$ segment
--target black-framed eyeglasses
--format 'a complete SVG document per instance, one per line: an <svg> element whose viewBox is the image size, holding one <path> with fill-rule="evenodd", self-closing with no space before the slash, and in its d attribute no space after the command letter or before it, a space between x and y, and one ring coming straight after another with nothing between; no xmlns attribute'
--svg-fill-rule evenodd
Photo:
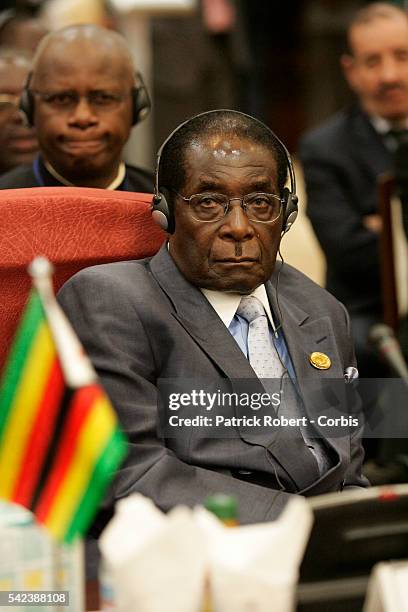
<svg viewBox="0 0 408 612"><path fill-rule="evenodd" d="M71 110L77 106L82 97L86 99L89 106L97 110L109 111L115 109L129 95L105 90L94 90L89 92L84 96L79 95L78 92L70 90L55 92L44 92L34 89L29 90L41 99L45 103L52 108L59 110Z"/></svg>
<svg viewBox="0 0 408 612"><path fill-rule="evenodd" d="M188 203L193 218L202 222L214 222L220 220L228 214L230 207L230 202L234 200L239 200L244 211L248 219L262 223L273 223L279 218L282 207L282 200L279 196L270 193L256 192L248 194L242 197L228 197L227 195L218 193L207 193L194 194L189 197L186 197L176 192L178 196Z"/></svg>

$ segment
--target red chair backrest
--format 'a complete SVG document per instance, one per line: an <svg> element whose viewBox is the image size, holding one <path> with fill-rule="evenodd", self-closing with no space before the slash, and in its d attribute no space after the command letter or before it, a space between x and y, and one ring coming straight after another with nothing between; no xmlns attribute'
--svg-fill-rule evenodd
<svg viewBox="0 0 408 612"><path fill-rule="evenodd" d="M56 292L66 280L82 268L104 262L142 258L155 254L165 239L165 234L153 222L150 213L151 195L145 194L70 187L43 187L0 191L0 372L3 366L31 286L30 278L26 267L35 256L45 255L55 266L54 285Z"/></svg>

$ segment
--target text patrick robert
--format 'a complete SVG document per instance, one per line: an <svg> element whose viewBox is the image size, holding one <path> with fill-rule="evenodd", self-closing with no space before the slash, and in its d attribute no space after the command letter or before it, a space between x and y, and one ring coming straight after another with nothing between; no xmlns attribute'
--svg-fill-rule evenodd
<svg viewBox="0 0 408 612"><path fill-rule="evenodd" d="M315 424L320 427L355 427L359 425L358 418L348 415L340 415L333 418L323 414L317 416L313 419L307 416L289 417L284 414L279 414L279 409L283 401L284 390L273 393L239 393L218 391L214 392L193 389L188 392L168 394L168 410L173 411L182 411L183 415L175 414L168 415L168 426L173 427L217 427L298 427L307 427ZM256 411L267 408L272 409L272 413L258 415L250 414L239 416L216 414L212 416L200 414L185 416L187 408L198 408L202 410L218 412L218 409L233 405Z"/></svg>
<svg viewBox="0 0 408 612"><path fill-rule="evenodd" d="M321 415L315 419L310 419L305 416L294 418L289 418L283 415L278 416L266 415L259 417L255 415L239 417L234 416L228 417L221 415L210 417L202 415L197 415L193 417L181 417L177 415L172 415L168 417L168 422L171 427L305 427L316 424L320 427L357 427L360 421L355 417L342 415L338 417L332 418L325 415Z"/></svg>

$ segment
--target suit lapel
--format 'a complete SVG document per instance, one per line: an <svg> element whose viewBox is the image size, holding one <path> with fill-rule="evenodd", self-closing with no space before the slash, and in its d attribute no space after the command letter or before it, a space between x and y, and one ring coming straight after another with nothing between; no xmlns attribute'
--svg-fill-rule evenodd
<svg viewBox="0 0 408 612"><path fill-rule="evenodd" d="M179 271L167 251L165 244L156 256L152 258L150 266L155 278L174 306L174 316L207 354L229 378L256 378L255 374L239 347L219 317L200 290L189 283ZM278 306L272 284L269 280L266 284L267 293L275 314L282 310L283 316L281 322L290 354L294 365L297 378L301 379L319 372L319 376L334 378L343 375L329 317L315 320L298 306L286 298L282 290ZM330 356L333 364L332 369L316 371L309 363L309 354L314 351L324 352Z"/></svg>
<svg viewBox="0 0 408 612"><path fill-rule="evenodd" d="M151 261L151 270L157 281L172 303L175 311L173 315L207 355L228 378L256 379L256 375L238 345L206 298L198 288L190 284L180 272L167 251L167 245L164 245L159 252Z"/></svg>
<svg viewBox="0 0 408 612"><path fill-rule="evenodd" d="M321 391L321 383L343 378L343 368L338 351L330 318L326 317L316 318L302 309L285 295L284 286L279 293L279 307L272 282L267 282L266 288L274 313L280 313L282 327L286 342L295 371L297 385L304 403L307 416L312 418L316 416L316 403L313 399L313 391ZM303 442L299 446L297 455L289 452L284 438L279 437L278 441L269 449L272 453L284 466L298 486L299 491L309 489L312 473L314 482L320 482L320 477L315 460L311 461L310 452ZM329 356L332 364L328 370L319 370L313 367L310 362L310 356L315 350ZM330 397L318 392L318 414L330 413ZM340 443L340 439L329 439L324 441L332 448L337 457ZM336 469L332 468L329 474Z"/></svg>
<svg viewBox="0 0 408 612"><path fill-rule="evenodd" d="M299 385L306 379L311 377L324 378L342 378L343 372L330 318L328 316L316 319L304 311L296 304L289 300L282 294L279 298L279 304L282 315L282 327ZM329 357L332 365L328 370L318 370L311 365L309 357L314 352L321 352ZM274 312L278 312L274 292L271 288L271 283L267 283L267 293L274 307Z"/></svg>
<svg viewBox="0 0 408 612"><path fill-rule="evenodd" d="M356 155L363 151L365 153L359 156L359 163L365 167L368 174L376 182L378 176L390 170L392 166L392 157L382 139L376 131L366 115L358 108L354 108L351 112L349 119L350 125L349 135L354 134L356 141L356 145L354 149Z"/></svg>

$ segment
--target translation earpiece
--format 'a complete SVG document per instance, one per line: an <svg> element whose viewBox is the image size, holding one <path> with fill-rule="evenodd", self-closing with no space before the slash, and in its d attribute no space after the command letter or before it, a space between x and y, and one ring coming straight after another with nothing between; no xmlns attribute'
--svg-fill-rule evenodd
<svg viewBox="0 0 408 612"><path fill-rule="evenodd" d="M282 233L284 234L288 232L292 226L296 219L298 214L298 198L296 194L291 192L286 186L283 191L284 213L282 228Z"/></svg>
<svg viewBox="0 0 408 612"><path fill-rule="evenodd" d="M141 73L137 71L135 74L138 83L132 90L132 125L135 125L141 121L145 119L150 112L151 108L151 102L149 94L146 86L143 80Z"/></svg>
<svg viewBox="0 0 408 612"><path fill-rule="evenodd" d="M155 223L165 231L169 233L174 233L175 225L174 219L174 215L170 211L168 203L168 192L164 187L161 191L154 195L152 202L152 217Z"/></svg>
<svg viewBox="0 0 408 612"><path fill-rule="evenodd" d="M24 114L28 126L32 127L34 123L34 97L32 93L29 88L32 75L31 71L27 76L26 80L24 84L23 89L20 96L19 106L19 110Z"/></svg>

